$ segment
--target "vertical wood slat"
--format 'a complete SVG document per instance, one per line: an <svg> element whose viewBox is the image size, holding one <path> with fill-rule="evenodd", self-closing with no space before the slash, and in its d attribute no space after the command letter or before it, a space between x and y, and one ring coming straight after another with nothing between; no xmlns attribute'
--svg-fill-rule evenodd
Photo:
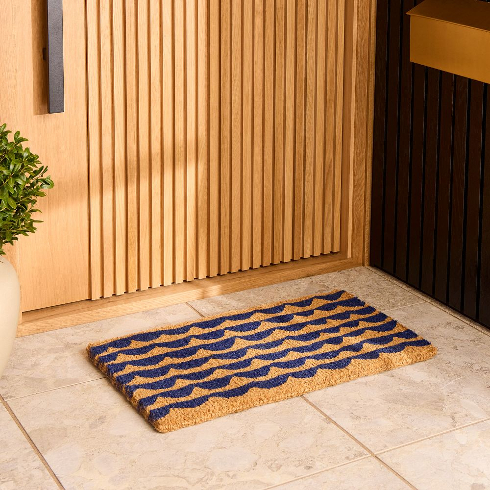
<svg viewBox="0 0 490 490"><path fill-rule="evenodd" d="M115 186L114 193L115 213L115 245L114 258L116 266L115 289L115 294L121 294L127 290L126 270L127 264L127 206L126 191L127 187L126 174L127 155L126 142L126 111L125 102L126 98L125 85L126 76L125 59L125 12L122 3L114 2L113 8L114 56L114 162L114 178Z"/></svg>
<svg viewBox="0 0 490 490"><path fill-rule="evenodd" d="M91 0L87 7L89 106L89 131L97 135L91 139L91 185L92 297L108 296L287 261L338 250L340 219L343 82L343 30L344 2L273 0L184 0L131 0L122 3L111 0Z"/></svg>
<svg viewBox="0 0 490 490"><path fill-rule="evenodd" d="M398 169L397 160L398 143L399 102L400 81L399 77L400 69L399 63L401 38L400 40L401 24L398 20L401 14L401 2L397 2L390 5L389 34L388 69L390 74L387 90L387 102L393 109L389 111L386 123L386 141L385 145L386 161L392 163L386 167L384 183L384 200L385 204L384 211L383 260L383 268L390 273L394 272L395 243L394 243L396 188L396 182Z"/></svg>
<svg viewBox="0 0 490 490"><path fill-rule="evenodd" d="M89 125L88 129L89 139L89 164L90 186L89 190L90 212L90 236L91 298L95 299L103 296L103 268L102 251L103 247L102 226L102 196L101 192L102 184L101 159L101 115L100 92L100 5L99 0L88 0L87 5L87 76L91 83L88 93L88 112Z"/></svg>
<svg viewBox="0 0 490 490"><path fill-rule="evenodd" d="M396 214L396 234L395 238L396 248L395 268L394 273L399 279L406 280L407 276L407 242L409 211L409 181L411 146L412 91L412 78L413 68L409 54L410 26L408 16L404 16L402 30L403 34L402 45L401 75L400 99L405 102L400 104L399 143L397 191ZM403 13L414 6L414 0L404 0L402 9ZM376 216L373 212L373 227L376 222L377 229L381 225L376 218L380 212L377 206ZM375 129L377 124L384 124L377 118ZM377 170L378 179L381 172ZM375 198L380 201L382 196ZM373 192L373 205L375 196ZM379 147L375 153L379 151Z"/></svg>
<svg viewBox="0 0 490 490"><path fill-rule="evenodd" d="M429 69L428 76L427 101L427 123L426 154L424 170L425 179L424 186L424 207L425 211L424 216L422 230L421 265L421 275L420 288L427 294L433 294L434 276L434 262L435 238L434 231L436 224L436 207L435 203L437 192L437 178L438 146L437 148L439 125L440 96L439 92L440 86L440 73L433 69Z"/></svg>
<svg viewBox="0 0 490 490"><path fill-rule="evenodd" d="M467 156L468 107L469 101L468 79L457 76L455 86L453 149L453 159L451 201L452 208L450 225L451 229L450 241L448 294L448 302L451 307L460 310L462 305L462 280L464 269L463 258L464 240L464 222L466 174Z"/></svg>
<svg viewBox="0 0 490 490"><path fill-rule="evenodd" d="M464 259L464 294L462 307L464 314L474 318L477 316L478 304L478 279L480 264L479 242L480 238L480 212L482 204L481 194L483 149L483 131L477 128L483 128L484 102L485 86L482 82L471 81L469 124L468 130L470 135L468 153L465 220L465 230L466 238Z"/></svg>
<svg viewBox="0 0 490 490"><path fill-rule="evenodd" d="M436 228L435 232L436 236L436 247L434 289L434 297L442 302L447 302L447 290L448 268L449 248L450 226L449 221L451 201L450 194L452 159L452 130L453 108L454 86L454 76L443 72L441 86L441 104L440 129L439 162Z"/></svg>
<svg viewBox="0 0 490 490"><path fill-rule="evenodd" d="M423 190L422 186L425 158L425 153L424 149L425 143L426 113L425 109L426 97L426 68L419 65L414 66L414 99L413 114L414 128L412 139L411 177L410 188L410 204L411 210L409 224L408 255L408 283L419 288L421 263L420 256L420 247L422 232Z"/></svg>
<svg viewBox="0 0 490 490"><path fill-rule="evenodd" d="M162 42L162 60L161 64L162 74L162 142L163 150L162 154L163 160L163 208L159 217L163 224L163 285L168 285L176 281L175 276L175 261L177 257L175 250L175 241L174 224L176 216L176 205L183 209L183 202L176 203L174 198L175 194L175 115L174 81L175 71L174 65L175 37L174 9L173 2L162 0L161 6L162 10L162 30L161 34ZM182 256L179 251L179 259L182 260Z"/></svg>
<svg viewBox="0 0 490 490"><path fill-rule="evenodd" d="M332 250L333 233L332 232L335 196L334 192L334 180L336 177L335 170L336 144L328 144L328 142L335 141L336 137L336 106L337 102L336 93L336 88L337 82L335 74L337 67L337 47L335 42L337 26L337 12L338 6L334 1L327 4L326 54L325 64L326 74L325 88L324 131L325 136L324 161L323 184L325 195L324 201L323 234L323 250Z"/></svg>
<svg viewBox="0 0 490 490"><path fill-rule="evenodd" d="M113 34L111 14L112 6L109 0L101 0L100 24L101 54L100 78L101 88L101 140L102 182L101 186L102 198L102 228L103 244L102 249L103 271L103 297L111 296L114 292L114 244L113 213L114 209L113 202L114 180L113 153L113 107L112 98L113 62L112 58L113 48L112 44Z"/></svg>
<svg viewBox="0 0 490 490"><path fill-rule="evenodd" d="M383 205L385 157L387 88L386 79L387 75L388 47L388 25L390 0L377 0L377 17L376 21L377 31L375 70L375 94L373 140L373 169L372 173L373 189L371 203L371 241L370 260L372 265L378 267L382 266L383 223L382 219L384 210ZM403 168L408 169L408 161ZM408 202L408 191L406 192L407 198L404 202ZM407 135L407 130L402 134Z"/></svg>
<svg viewBox="0 0 490 490"><path fill-rule="evenodd" d="M478 320L486 325L490 325L490 254L483 252L490 250L490 233L482 231L490 229L490 128L490 106L488 94L488 84L485 87L485 97L483 103L482 142L482 174L481 197L481 204L479 221L480 223L480 271L478 281L479 287L478 310L477 315Z"/></svg>

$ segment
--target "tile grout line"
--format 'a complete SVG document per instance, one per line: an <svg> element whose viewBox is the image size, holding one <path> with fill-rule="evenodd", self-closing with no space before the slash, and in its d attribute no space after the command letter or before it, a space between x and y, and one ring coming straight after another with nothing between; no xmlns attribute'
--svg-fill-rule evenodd
<svg viewBox="0 0 490 490"><path fill-rule="evenodd" d="M206 317L193 306L188 302L186 303L184 303L188 306L193 310L201 317Z"/></svg>
<svg viewBox="0 0 490 490"><path fill-rule="evenodd" d="M103 379L107 379L103 374L102 376L92 379L78 382L49 389L38 392L30 393L23 395L19 396L15 396L7 398L4 398L5 404L12 400L18 400L24 398L38 395L52 392L67 388L76 386L86 384Z"/></svg>
<svg viewBox="0 0 490 490"><path fill-rule="evenodd" d="M410 442L379 451L374 454L380 455L396 450L415 444L438 437L454 432L485 422L490 421L490 417L487 417L476 421L443 431L433 434L429 436L414 440Z"/></svg>
<svg viewBox="0 0 490 490"><path fill-rule="evenodd" d="M417 490L418 489L405 478L380 458L370 449L358 439L319 408L302 395L301 397L302 399L319 413L327 420L334 425L365 450L369 453L369 455L375 459L387 469L401 480L406 484L413 490Z"/></svg>
<svg viewBox="0 0 490 490"><path fill-rule="evenodd" d="M316 476L320 474L325 473L338 468L352 464L372 457L368 454L367 455L342 463L302 476L288 480L284 482L272 485L264 488L264 490L270 490L281 487L285 485L299 481Z"/></svg>
<svg viewBox="0 0 490 490"><path fill-rule="evenodd" d="M369 270L381 277L382 277L405 290L421 298L425 302L430 304L442 311L459 320L481 333L487 336L490 336L490 331L488 331L482 327L480 328L473 324L474 322L458 312L453 313L453 310L449 307L440 303L440 302L422 292L417 290L384 272L369 265Z"/></svg>
<svg viewBox="0 0 490 490"><path fill-rule="evenodd" d="M4 398L0 394L0 401L7 411L22 433L29 444L54 481L61 490L65 490L61 482L48 463L45 458L37 447L34 442L25 429L13 411Z"/></svg>

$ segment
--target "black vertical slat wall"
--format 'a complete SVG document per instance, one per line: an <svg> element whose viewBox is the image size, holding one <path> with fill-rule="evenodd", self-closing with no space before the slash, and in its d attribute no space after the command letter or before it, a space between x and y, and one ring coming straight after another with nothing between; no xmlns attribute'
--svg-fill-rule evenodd
<svg viewBox="0 0 490 490"><path fill-rule="evenodd" d="M490 103L487 85L479 82L410 63L409 56L409 18L405 13L422 0L378 0L375 88L371 246L371 264L381 269L470 317L490 327Z"/></svg>

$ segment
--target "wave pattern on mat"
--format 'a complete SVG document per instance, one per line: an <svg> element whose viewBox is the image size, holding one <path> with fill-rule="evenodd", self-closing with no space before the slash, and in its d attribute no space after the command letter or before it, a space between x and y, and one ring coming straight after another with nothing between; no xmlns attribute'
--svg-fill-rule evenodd
<svg viewBox="0 0 490 490"><path fill-rule="evenodd" d="M345 291L334 291L327 294L316 295L168 327L164 327L88 346L89 357L96 365L158 431L165 432L259 405L291 397L362 376L425 360L433 356L436 350L428 341Z"/></svg>

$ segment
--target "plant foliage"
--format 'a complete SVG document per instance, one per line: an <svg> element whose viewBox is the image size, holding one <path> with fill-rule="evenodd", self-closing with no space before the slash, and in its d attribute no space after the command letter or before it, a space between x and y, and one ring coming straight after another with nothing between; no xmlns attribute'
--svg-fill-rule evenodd
<svg viewBox="0 0 490 490"><path fill-rule="evenodd" d="M13 244L19 235L27 235L36 231L35 224L42 222L32 218L33 213L40 212L35 206L38 198L46 195L42 190L52 188L54 184L50 177L46 176L47 168L40 163L38 155L31 153L30 148L24 148L22 143L28 141L17 132L13 135L13 140L9 141L10 131L6 129L6 123L0 126L0 256L5 254L3 247L7 244Z"/></svg>

